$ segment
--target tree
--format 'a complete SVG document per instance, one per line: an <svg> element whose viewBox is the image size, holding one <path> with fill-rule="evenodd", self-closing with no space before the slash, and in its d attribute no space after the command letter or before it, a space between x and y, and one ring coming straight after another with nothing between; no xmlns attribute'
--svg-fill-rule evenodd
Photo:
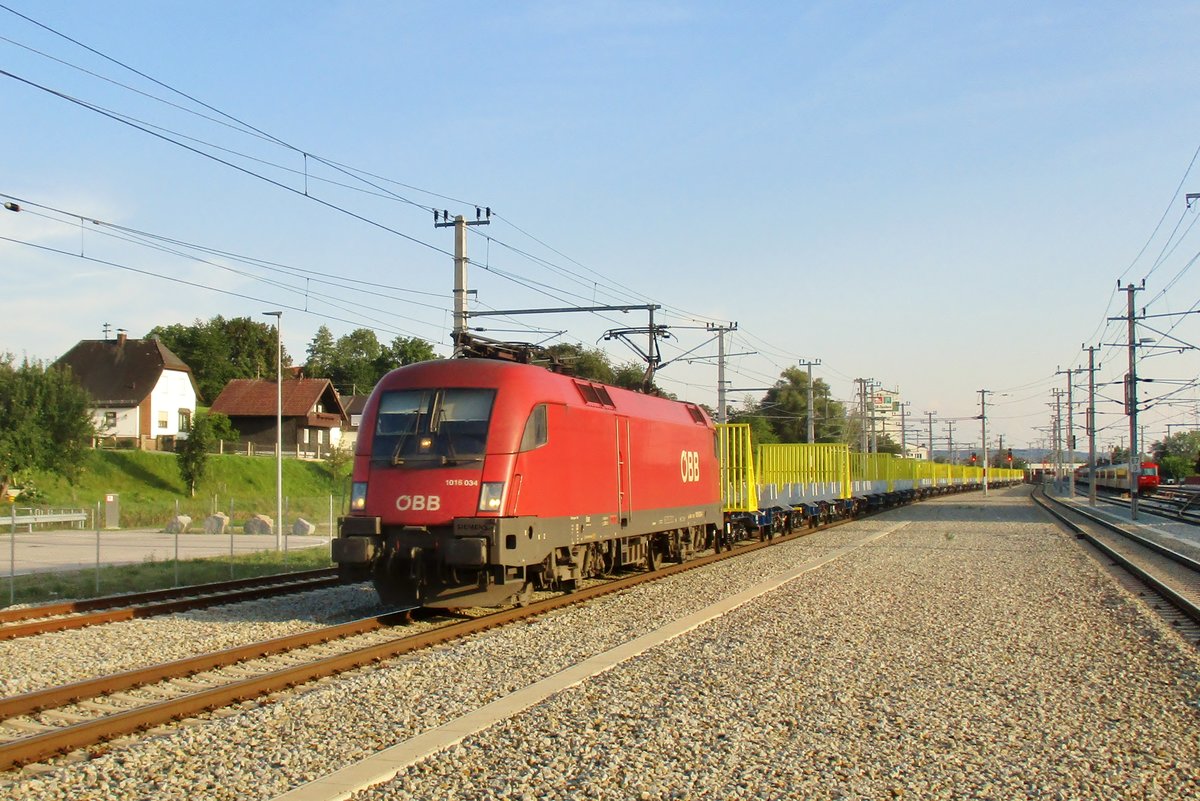
<svg viewBox="0 0 1200 801"><path fill-rule="evenodd" d="M206 322L197 319L191 326L178 325L157 326L149 331L147 336L156 337L191 368L202 397L211 402L231 379L274 377L276 370L277 334L271 325L246 317L227 319L219 315ZM282 354L282 364L286 366L292 363L285 347Z"/></svg>
<svg viewBox="0 0 1200 801"><path fill-rule="evenodd" d="M335 489L339 488L348 476L353 457L353 451L347 447L345 442L341 441L327 453L325 461L330 475L330 486Z"/></svg>
<svg viewBox="0 0 1200 801"><path fill-rule="evenodd" d="M780 442L776 433L763 411L762 404L747 396L740 409L731 409L727 415L728 422L733 423L746 424L750 425L751 441L755 444L772 444Z"/></svg>
<svg viewBox="0 0 1200 801"><path fill-rule="evenodd" d="M67 369L24 360L17 367L11 354L0 355L0 492L6 491L20 473L31 470L52 470L70 478L77 474L94 432L90 398Z"/></svg>
<svg viewBox="0 0 1200 801"><path fill-rule="evenodd" d="M560 343L550 346L547 350L562 363L570 367L572 373L578 377L611 385L615 385L615 373L611 363L606 354L598 349L586 349L580 345L565 343Z"/></svg>
<svg viewBox="0 0 1200 801"><path fill-rule="evenodd" d="M307 376L313 378L326 378L332 375L333 367L336 356L335 349L335 340L327 326L321 324L307 348L308 359L305 365L304 371Z"/></svg>
<svg viewBox="0 0 1200 801"><path fill-rule="evenodd" d="M1196 473L1195 466L1195 460L1180 456L1167 454L1158 459L1160 478L1179 482Z"/></svg>
<svg viewBox="0 0 1200 801"><path fill-rule="evenodd" d="M433 360L438 358L431 343L425 340L414 337L408 338L397 336L393 340L390 346L384 348L382 355L386 361L381 365L380 376L397 367Z"/></svg>
<svg viewBox="0 0 1200 801"><path fill-rule="evenodd" d="M780 378L765 394L761 407L766 413L779 442L807 442L808 412L808 373L797 368L790 367L783 370ZM843 404L832 399L829 384L818 378L813 383L814 408L812 412L816 442L837 442L843 439L845 410Z"/></svg>
<svg viewBox="0 0 1200 801"><path fill-rule="evenodd" d="M645 391L646 368L644 364L633 362L626 362L615 368L612 383L617 386L634 391ZM665 394L652 384L650 388L650 394Z"/></svg>
<svg viewBox="0 0 1200 801"><path fill-rule="evenodd" d="M374 331L366 328L359 328L335 340L327 327L322 324L307 347L308 360L305 366L305 375L314 378L328 378L339 391L348 394L364 394L370 391L386 373L398 367L438 358L431 343L419 338L395 337L387 347L380 343Z"/></svg>
<svg viewBox="0 0 1200 801"><path fill-rule="evenodd" d="M351 394L364 394L370 391L381 376L378 363L383 353L383 349L374 331L366 328L359 328L337 339L334 349L334 363L329 377L336 387Z"/></svg>
<svg viewBox="0 0 1200 801"><path fill-rule="evenodd" d="M893 440L889 434L879 434L877 437L876 448L878 453L886 453L902 455L902 450L901 445Z"/></svg>
<svg viewBox="0 0 1200 801"><path fill-rule="evenodd" d="M186 440L181 440L177 446L176 454L179 470L190 496L194 497L196 485L204 477L210 453L217 441L224 439L236 439L238 435L227 416L219 413L197 414Z"/></svg>

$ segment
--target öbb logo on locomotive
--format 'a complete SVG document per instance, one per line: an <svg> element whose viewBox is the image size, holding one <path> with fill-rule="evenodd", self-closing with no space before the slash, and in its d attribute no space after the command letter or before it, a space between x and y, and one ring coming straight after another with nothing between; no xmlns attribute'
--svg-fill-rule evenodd
<svg viewBox="0 0 1200 801"><path fill-rule="evenodd" d="M397 510L402 512L407 511L438 511L441 507L441 500L440 496L434 495L401 495L397 497L395 505Z"/></svg>
<svg viewBox="0 0 1200 801"><path fill-rule="evenodd" d="M684 483L700 481L700 454L696 451L682 451L680 457L681 477Z"/></svg>

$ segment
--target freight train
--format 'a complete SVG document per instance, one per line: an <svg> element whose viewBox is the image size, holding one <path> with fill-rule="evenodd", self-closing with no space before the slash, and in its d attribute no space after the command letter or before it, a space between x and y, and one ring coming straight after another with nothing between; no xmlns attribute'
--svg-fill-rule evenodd
<svg viewBox="0 0 1200 801"><path fill-rule="evenodd" d="M1096 487L1119 492L1128 492L1130 488L1130 477L1131 463L1101 465L1095 467L1094 472ZM1135 466L1136 472L1137 490L1139 494L1150 494L1156 491L1160 484L1158 464L1151 461L1143 461ZM1087 487L1092 482L1087 466L1076 469L1075 476L1076 483Z"/></svg>
<svg viewBox="0 0 1200 801"><path fill-rule="evenodd" d="M979 486L982 469L913 462L882 454L851 454L845 445L765 446L755 453L745 425L715 425L700 406L617 388L526 363L484 358L457 358L410 365L393 370L376 385L364 409L353 463L349 514L341 518L331 552L344 577L371 581L386 604L455 607L527 602L534 589L571 590L579 580L631 567L658 568L663 560L684 561L700 550L724 547L741 536L763 536L937 493ZM995 471L994 481L1013 481L1020 471Z"/></svg>

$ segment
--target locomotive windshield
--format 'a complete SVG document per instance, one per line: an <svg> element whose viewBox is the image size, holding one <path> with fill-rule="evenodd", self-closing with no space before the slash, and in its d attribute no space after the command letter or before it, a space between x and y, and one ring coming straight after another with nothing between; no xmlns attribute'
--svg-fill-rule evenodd
<svg viewBox="0 0 1200 801"><path fill-rule="evenodd" d="M386 392L381 396L378 408L371 454L372 461L413 468L424 468L482 463L495 391L491 389L415 389Z"/></svg>

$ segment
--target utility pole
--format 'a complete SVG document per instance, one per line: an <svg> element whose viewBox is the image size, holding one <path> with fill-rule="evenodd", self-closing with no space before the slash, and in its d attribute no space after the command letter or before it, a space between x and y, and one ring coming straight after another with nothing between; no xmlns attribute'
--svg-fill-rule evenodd
<svg viewBox="0 0 1200 801"><path fill-rule="evenodd" d="M717 423L725 423L727 418L727 399L726 395L728 382L725 378L725 365L726 355L724 338L726 333L737 330L737 323L735 322L726 327L713 324L707 326L708 330L717 332L718 338L718 400Z"/></svg>
<svg viewBox="0 0 1200 801"><path fill-rule="evenodd" d="M1075 494L1074 463L1074 453L1076 443L1073 424L1073 376L1076 370L1070 368L1065 371L1057 370L1055 374L1065 374L1067 378L1067 410L1065 444L1067 449L1068 493L1068 498L1073 499Z"/></svg>
<svg viewBox="0 0 1200 801"><path fill-rule="evenodd" d="M925 413L928 419L929 440L929 459L932 464L934 457L934 444L933 421L933 417L938 413L935 411Z"/></svg>
<svg viewBox="0 0 1200 801"><path fill-rule="evenodd" d="M1074 462L1074 454L1076 443L1073 424L1073 380L1074 370L1068 368L1067 375L1067 431L1066 442L1068 453L1068 498L1073 500L1075 495Z"/></svg>
<svg viewBox="0 0 1200 801"><path fill-rule="evenodd" d="M870 453L878 453L878 441L876 424L877 422L877 405L875 401L875 390L882 387L882 383L878 382L872 381L870 385L869 411L870 413Z"/></svg>
<svg viewBox="0 0 1200 801"><path fill-rule="evenodd" d="M1062 450L1062 411L1061 407L1062 395L1062 390L1055 388L1052 391L1055 401L1055 412L1053 433L1055 457L1055 468L1056 490L1058 489L1062 476L1063 465Z"/></svg>
<svg viewBox="0 0 1200 801"><path fill-rule="evenodd" d="M853 380L859 385L860 401L860 416L861 420L860 435L860 450L864 453L869 453L869 443L867 425L867 384L873 380L871 379L858 378Z"/></svg>
<svg viewBox="0 0 1200 801"><path fill-rule="evenodd" d="M1090 506L1095 506L1097 497L1096 483L1094 475L1096 470L1096 437L1095 414L1095 372L1097 368L1095 361L1095 346L1087 346L1089 356L1088 405L1086 411L1086 427L1089 443L1088 467L1089 485L1088 497Z"/></svg>
<svg viewBox="0 0 1200 801"><path fill-rule="evenodd" d="M1129 449L1129 467L1130 511L1131 521L1137 521L1138 503L1138 478L1141 471L1140 460L1137 456L1139 452L1137 415L1137 392L1136 351L1137 347L1135 305L1135 293L1140 289L1131 283L1121 290L1127 292L1127 317L1118 319L1127 319L1128 335L1128 372L1126 376L1126 412L1129 417L1130 444Z"/></svg>
<svg viewBox="0 0 1200 801"><path fill-rule="evenodd" d="M283 490L282 469L282 342L281 328L282 310L263 312L264 316L272 316L276 318L277 347L276 450L276 517L275 534L277 551L281 550L284 541L283 537L284 525L282 507Z"/></svg>
<svg viewBox="0 0 1200 801"><path fill-rule="evenodd" d="M954 421L952 420L946 422L948 446L948 459L950 464L955 464L955 458L953 434Z"/></svg>
<svg viewBox="0 0 1200 801"><path fill-rule="evenodd" d="M468 264L466 230L469 225L490 225L491 211L490 206L486 210L486 219L482 218L482 210L476 206L476 219L468 222L463 215L456 215L453 221L450 221L448 211L442 210L440 223L438 212L434 210L435 227L455 227L454 307L453 328L452 336L455 356L461 352L467 332L467 268Z"/></svg>
<svg viewBox="0 0 1200 801"><path fill-rule="evenodd" d="M821 364L821 359L814 360L800 360L799 365L803 367L807 367L808 373L807 396L807 443L811 444L815 443L814 391L812 367Z"/></svg>
<svg viewBox="0 0 1200 801"><path fill-rule="evenodd" d="M902 457L908 459L906 439L906 415L907 407L911 405L911 401L904 401L899 403L901 418L901 435Z"/></svg>
<svg viewBox="0 0 1200 801"><path fill-rule="evenodd" d="M985 389L979 390L981 407L981 443L983 471L982 486L984 496L988 495L988 456L987 433L986 396L991 392Z"/></svg>

